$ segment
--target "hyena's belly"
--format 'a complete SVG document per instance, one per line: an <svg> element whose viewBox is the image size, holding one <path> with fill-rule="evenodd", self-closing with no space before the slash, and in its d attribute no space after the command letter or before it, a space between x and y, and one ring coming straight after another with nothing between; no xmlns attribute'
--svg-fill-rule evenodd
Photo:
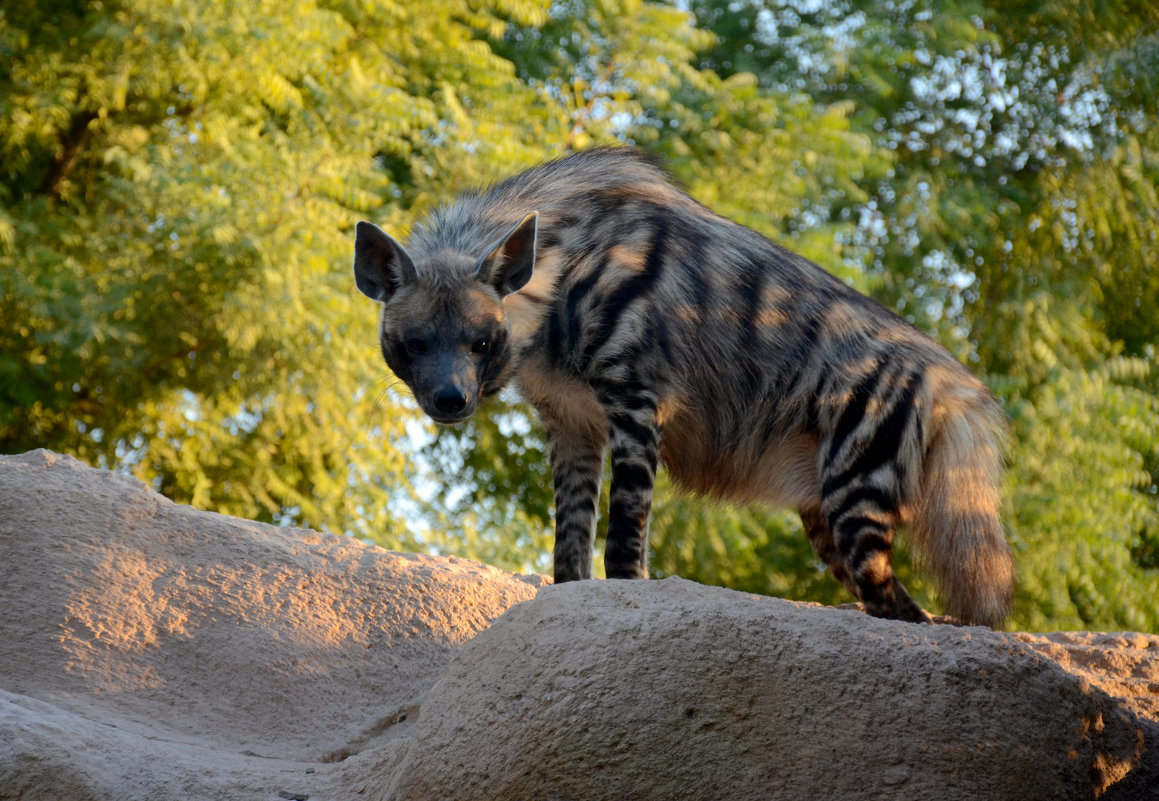
<svg viewBox="0 0 1159 801"><path fill-rule="evenodd" d="M815 435L804 433L788 434L760 442L754 437L745 437L743 433L725 438L699 430L693 421L677 417L665 426L661 443L661 459L672 478L682 488L737 503L760 502L773 506L797 509L817 505L820 497L818 442Z"/></svg>

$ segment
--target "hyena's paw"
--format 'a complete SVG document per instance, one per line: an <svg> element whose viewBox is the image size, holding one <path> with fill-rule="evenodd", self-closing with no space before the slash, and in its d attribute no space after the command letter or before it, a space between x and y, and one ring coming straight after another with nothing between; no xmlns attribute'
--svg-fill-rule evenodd
<svg viewBox="0 0 1159 801"><path fill-rule="evenodd" d="M916 623L934 623L934 618L916 603L895 577L891 587L884 591L878 593L878 598L864 598L862 602L865 610L868 614L878 617Z"/></svg>

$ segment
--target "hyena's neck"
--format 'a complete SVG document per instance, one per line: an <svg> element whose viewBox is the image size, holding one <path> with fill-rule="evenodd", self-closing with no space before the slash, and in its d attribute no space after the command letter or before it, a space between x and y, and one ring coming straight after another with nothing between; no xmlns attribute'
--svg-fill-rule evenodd
<svg viewBox="0 0 1159 801"><path fill-rule="evenodd" d="M517 354L522 353L534 339L544 322L554 298L557 286L563 271L564 263L558 248L545 248L539 253L531 280L519 291L506 297L503 302L504 310L510 333L512 351Z"/></svg>

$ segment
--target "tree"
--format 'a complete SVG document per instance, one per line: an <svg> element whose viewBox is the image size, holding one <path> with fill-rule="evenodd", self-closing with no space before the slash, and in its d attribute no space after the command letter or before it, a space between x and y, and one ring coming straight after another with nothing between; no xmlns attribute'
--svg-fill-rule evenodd
<svg viewBox="0 0 1159 801"><path fill-rule="evenodd" d="M0 445L9 453L43 445L132 471L174 499L243 516L337 530L417 547L388 501L409 497L406 414L381 393L388 381L374 358L373 309L356 301L349 275L349 231L357 217L370 216L401 226L410 210L444 194L446 183L490 176L504 160L535 161L538 130L524 103L536 99L479 40L479 30L543 15L538 3L513 0L466 10L453 2L427 3L419 16L391 2L254 4L128 1L107 3L28 2L0 12L0 150L5 178L0 199Z"/></svg>

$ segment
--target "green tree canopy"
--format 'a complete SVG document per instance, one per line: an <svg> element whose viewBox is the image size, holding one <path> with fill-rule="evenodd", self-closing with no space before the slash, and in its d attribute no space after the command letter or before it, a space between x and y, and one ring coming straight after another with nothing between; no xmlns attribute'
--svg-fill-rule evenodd
<svg viewBox="0 0 1159 801"><path fill-rule="evenodd" d="M7 323L0 334L0 444L7 452L48 445L97 463L127 467L173 498L222 511L406 542L405 528L387 506L406 483L405 414L382 396L387 380L374 358L373 314L350 293L348 231L358 216L374 216L396 225L444 192L447 174L465 183L494 177L505 163L529 163L542 155L533 143L545 135L524 106L537 98L480 39L481 32L515 19L530 23L543 14L537 3L503 2L468 12L455 2L426 3L422 15L390 2L350 4L157 3L124 1L111 3L31 2L1 11L0 144L5 179L0 194L0 311Z"/></svg>

